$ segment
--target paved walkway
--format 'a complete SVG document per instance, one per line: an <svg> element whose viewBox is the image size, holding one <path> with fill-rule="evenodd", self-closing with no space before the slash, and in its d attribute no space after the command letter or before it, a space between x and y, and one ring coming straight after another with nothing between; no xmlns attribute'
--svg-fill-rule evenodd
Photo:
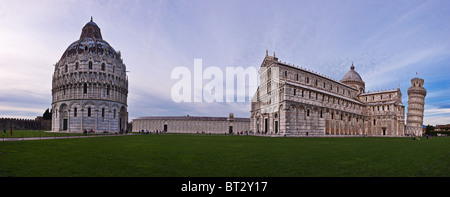
<svg viewBox="0 0 450 197"><path fill-rule="evenodd" d="M118 136L135 135L133 134L123 134L111 135L113 134L107 135L102 135L98 134L100 135L89 135L83 136L85 135L75 136L66 136L48 137L33 137L15 138L0 138L0 142L3 141L16 141L33 140L38 140L55 139L60 139L77 138L83 138L100 137L105 137Z"/></svg>

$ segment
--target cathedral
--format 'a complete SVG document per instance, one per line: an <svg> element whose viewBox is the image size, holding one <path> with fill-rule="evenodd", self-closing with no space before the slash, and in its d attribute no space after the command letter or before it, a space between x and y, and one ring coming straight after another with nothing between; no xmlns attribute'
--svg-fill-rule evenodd
<svg viewBox="0 0 450 197"><path fill-rule="evenodd" d="M126 67L122 60L120 51L116 51L110 44L103 39L99 26L91 19L83 28L79 39L71 44L64 52L60 59L54 66L54 70L52 82L52 131L58 132L61 131L66 132L99 131L118 132L127 130L128 114L127 109L128 79L126 73Z"/></svg>
<svg viewBox="0 0 450 197"><path fill-rule="evenodd" d="M280 62L275 55L271 56L267 52L259 70L260 83L251 103L250 130L258 134L266 134L292 136L408 136L421 136L424 106L426 91L423 87L423 79L414 78L411 82L412 86L408 91L409 100L408 113L408 123L405 130L405 107L402 103L402 94L399 88L390 90L369 92L365 91L365 83L361 77L356 71L356 67L352 64L349 70L340 81L334 80L313 71Z"/></svg>

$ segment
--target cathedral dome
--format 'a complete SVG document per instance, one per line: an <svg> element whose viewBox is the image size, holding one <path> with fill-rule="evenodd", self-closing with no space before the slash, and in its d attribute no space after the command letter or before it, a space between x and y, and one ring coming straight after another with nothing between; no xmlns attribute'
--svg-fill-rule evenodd
<svg viewBox="0 0 450 197"><path fill-rule="evenodd" d="M348 81L358 81L363 82L363 81L360 75L354 70L355 68L352 63L352 66L350 68L351 70L346 73L341 81L343 82Z"/></svg>
<svg viewBox="0 0 450 197"><path fill-rule="evenodd" d="M352 67L351 65L350 69L351 70L346 73L341 81L341 82L354 88L360 92L360 93L364 93L365 91L365 83L362 79L360 75L355 71L355 68L352 63Z"/></svg>

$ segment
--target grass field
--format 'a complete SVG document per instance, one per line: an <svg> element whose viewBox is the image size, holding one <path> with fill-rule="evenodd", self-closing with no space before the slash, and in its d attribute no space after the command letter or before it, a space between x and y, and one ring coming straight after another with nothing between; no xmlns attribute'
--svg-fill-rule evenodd
<svg viewBox="0 0 450 197"><path fill-rule="evenodd" d="M408 138L278 138L246 136L188 135L167 135L137 135L113 137L60 139L28 141L0 141L0 177L29 177L149 177L294 177L398 177L421 177L450 176L450 138L439 138L415 140Z"/></svg>

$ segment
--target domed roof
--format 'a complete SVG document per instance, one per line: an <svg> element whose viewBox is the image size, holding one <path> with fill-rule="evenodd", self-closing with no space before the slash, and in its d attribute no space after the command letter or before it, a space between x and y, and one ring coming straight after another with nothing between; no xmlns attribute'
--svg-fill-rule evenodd
<svg viewBox="0 0 450 197"><path fill-rule="evenodd" d="M358 81L363 82L363 81L360 75L354 70L355 68L352 63L352 66L350 68L351 70L346 73L341 81L341 82L352 81Z"/></svg>
<svg viewBox="0 0 450 197"><path fill-rule="evenodd" d="M89 22L83 27L82 32L80 36L80 39L87 37L91 38L102 39L102 37L100 29L97 24L93 22L93 18L91 16L91 21Z"/></svg>
<svg viewBox="0 0 450 197"><path fill-rule="evenodd" d="M83 28L80 37L80 39L72 43L66 50L63 54L61 58L78 54L85 52L89 52L103 55L103 54L118 58L117 53L112 46L109 45L106 41L102 39L101 31L97 24L93 20L91 16L91 21L86 24Z"/></svg>

